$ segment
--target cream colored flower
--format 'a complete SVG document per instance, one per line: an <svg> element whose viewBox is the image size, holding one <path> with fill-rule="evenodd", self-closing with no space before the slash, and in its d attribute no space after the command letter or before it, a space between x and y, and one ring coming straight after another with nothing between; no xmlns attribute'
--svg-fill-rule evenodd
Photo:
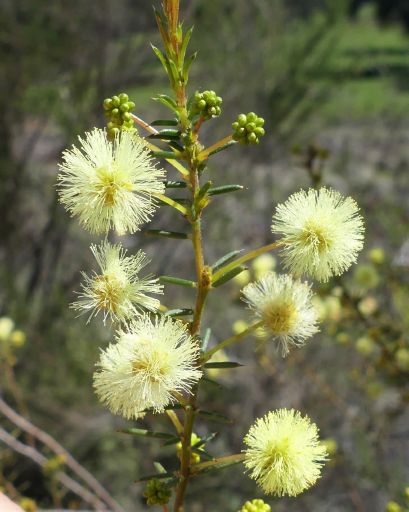
<svg viewBox="0 0 409 512"><path fill-rule="evenodd" d="M98 365L99 369L94 375L94 388L101 401L106 404L114 414L119 414L129 419L138 417L144 409L152 409L156 412L162 412L167 405L176 402L175 394L191 393L191 388L200 378L202 374L196 365L200 352L198 345L192 338L183 323L164 316L156 318L152 321L148 316L143 316L132 323L127 330L118 332L117 342L112 344L102 353Z"/></svg>
<svg viewBox="0 0 409 512"><path fill-rule="evenodd" d="M293 279L290 275L279 275L272 272L266 274L258 281L248 285L242 290L243 298L257 318L261 320L267 333L271 334L281 345L283 356L288 353L290 344L298 346L303 345L306 339L310 337L318 331L317 325L317 313L311 302L312 293L309 285Z"/></svg>
<svg viewBox="0 0 409 512"><path fill-rule="evenodd" d="M164 185L161 180L165 171L156 168L143 140L135 134L125 131L115 137L113 142L108 141L105 131L96 128L91 132L86 133L84 140L79 136L80 148L74 146L63 153L63 163L59 165L60 173L58 177L60 200L71 214L78 217L81 225L92 233L107 233L112 227L120 234L137 232L141 224L149 221L156 207L152 194L164 192Z"/></svg>
<svg viewBox="0 0 409 512"><path fill-rule="evenodd" d="M91 248L99 267L99 272L95 272L89 276L83 272L82 290L79 296L79 300L72 304L73 309L90 313L89 320L101 312L105 321L108 316L113 320L121 322L128 320L145 310L156 311L160 305L159 300L146 294L163 294L163 288L151 274L140 278L138 274L150 261L141 250L136 255L126 256L126 252L120 244L112 245L106 241L97 246L92 244Z"/></svg>
<svg viewBox="0 0 409 512"><path fill-rule="evenodd" d="M325 446L319 442L317 427L307 416L303 417L297 410L278 409L257 420L244 439L246 445L244 465L248 468L251 478L255 479L266 494L296 496L314 484L321 475L321 469L327 459L327 454Z"/></svg>
<svg viewBox="0 0 409 512"><path fill-rule="evenodd" d="M307 192L302 190L294 194L283 204L279 204L273 217L272 231L283 236L280 240L283 246L282 253L285 268L297 276L305 273L325 283L332 275L339 275L346 271L356 259L363 246L364 232L364 225L356 202L350 197L345 198L339 193L330 189L323 188L318 191L311 189Z"/></svg>

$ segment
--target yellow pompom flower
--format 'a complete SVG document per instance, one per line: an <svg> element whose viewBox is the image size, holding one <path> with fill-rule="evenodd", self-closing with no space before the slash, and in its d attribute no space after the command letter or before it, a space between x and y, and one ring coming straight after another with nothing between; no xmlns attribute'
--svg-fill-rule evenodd
<svg viewBox="0 0 409 512"><path fill-rule="evenodd" d="M94 375L94 387L99 398L115 414L119 414L128 419L138 418L145 409L152 409L156 412L162 412L167 405L176 402L175 394L189 393L192 386L200 379L202 372L196 367L200 352L199 347L190 335L186 327L183 323L164 316L152 320L147 316L142 316L129 325L127 330L118 332L116 343L110 344L106 350L102 352L98 365L99 369Z"/></svg>
<svg viewBox="0 0 409 512"><path fill-rule="evenodd" d="M307 191L302 190L294 194L283 204L278 205L273 217L272 232L282 235L280 241L283 247L281 252L285 268L295 275L307 274L319 281L326 282L331 276L340 275L354 263L363 246L364 232L364 224L357 204L351 197L344 197L339 193L330 189L322 188L318 191L311 189Z"/></svg>
<svg viewBox="0 0 409 512"><path fill-rule="evenodd" d="M89 321L101 311L105 322L108 316L119 322L125 321L139 314L144 310L155 312L160 306L159 300L151 297L146 293L163 294L163 287L159 284L157 279L150 275L141 278L137 275L150 261L141 250L136 255L126 256L126 252L120 244L112 245L105 240L98 246L92 244L91 248L99 267L99 272L95 272L89 276L85 273L82 273L84 279L78 301L73 303L72 307L77 310L90 313Z"/></svg>
<svg viewBox="0 0 409 512"><path fill-rule="evenodd" d="M276 258L272 255L268 253L261 255L254 259L252 263L252 267L255 273L256 279L261 278L266 272L273 271L277 265Z"/></svg>
<svg viewBox="0 0 409 512"><path fill-rule="evenodd" d="M327 453L325 447L318 439L318 428L307 416L303 417L296 410L278 409L257 420L243 440L247 446L244 463L250 473L250 477L256 480L265 493L280 496L296 496L314 484L321 475L321 469L327 459Z"/></svg>
<svg viewBox="0 0 409 512"><path fill-rule="evenodd" d="M258 319L262 321L266 332L271 334L280 343L283 356L288 353L290 344L300 346L310 337L318 331L317 325L317 313L312 304L312 293L309 285L293 279L290 275L279 275L272 272L265 274L260 280L246 286L243 290L243 298Z"/></svg>
<svg viewBox="0 0 409 512"><path fill-rule="evenodd" d="M87 132L84 140L79 136L80 148L74 146L63 153L63 163L59 165L60 173L58 177L60 200L72 216L77 216L81 225L92 233L107 233L112 227L120 234L137 232L140 225L149 221L157 205L151 194L164 193L164 185L161 179L164 175L164 171L157 168L142 139L135 134L125 131L118 135L110 143L104 130L95 128L92 132Z"/></svg>
<svg viewBox="0 0 409 512"><path fill-rule="evenodd" d="M242 507L239 512L271 512L271 507L262 500L260 499L254 499L251 501L246 501Z"/></svg>

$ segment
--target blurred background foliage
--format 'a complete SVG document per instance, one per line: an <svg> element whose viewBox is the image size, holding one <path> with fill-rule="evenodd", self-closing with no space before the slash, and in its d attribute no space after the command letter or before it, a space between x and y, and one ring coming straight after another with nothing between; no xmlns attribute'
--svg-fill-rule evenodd
<svg viewBox="0 0 409 512"><path fill-rule="evenodd" d="M192 46L199 49L198 63L193 67L191 89L215 89L223 98L223 117L205 127L205 139L208 144L229 133L231 123L239 112L253 110L266 119L267 136L257 149L235 148L214 158L209 171L214 183L241 182L248 190L223 200L215 199L205 222L206 254L210 262L233 249L252 247L270 242L271 214L276 203L300 188L325 183L354 196L363 209L367 228L366 249L358 265L342 279L318 289L317 303L324 321L322 331L307 347L293 352L284 362L270 344L250 340L227 355L246 365L239 370L210 375L224 390L211 383L202 399L216 410L227 409L234 422L233 428L203 423L199 436L218 430L222 433L207 449L219 454L242 449L242 438L253 418L279 406L300 408L317 422L334 456L318 486L296 500L269 500L274 511L385 511L389 500L405 511L405 487L409 482L408 380L409 372L408 204L409 132L409 3L405 0L191 0L182 4L184 18L195 26ZM149 99L156 93L169 92L160 67L148 43L159 44L150 3L145 0L94 1L0 0L0 342L0 398L62 444L129 510L145 510L137 477L152 473L151 460L156 460L160 450L153 442L141 443L115 432L125 423L107 413L92 394L92 372L99 350L113 335L99 320L85 326L85 318L76 318L69 306L79 288L80 270L91 268L90 236L70 220L57 201L55 186L59 154L86 129L103 125L102 98L125 90L137 104L135 112L149 122L165 113L163 108ZM42 453L47 460L42 469L0 440L0 486L27 508L84 508L84 502L60 484L55 474L66 469L66 459L34 440L0 411L0 428ZM220 510L235 512L245 500L255 497L256 488L237 467L228 473L216 474L190 490L191 511ZM189 244L183 241L155 241L141 234L123 241L131 251L141 247L152 256L151 271L188 277L193 271ZM212 342L242 328L247 316L238 296L244 278L226 288L230 301L211 298L205 324L212 323ZM191 295L167 285L165 303L179 308L190 304ZM174 229L180 220L163 207L149 227ZM251 275L275 268L279 261L267 259L255 263ZM162 464L171 463L175 448L170 447L160 454Z"/></svg>

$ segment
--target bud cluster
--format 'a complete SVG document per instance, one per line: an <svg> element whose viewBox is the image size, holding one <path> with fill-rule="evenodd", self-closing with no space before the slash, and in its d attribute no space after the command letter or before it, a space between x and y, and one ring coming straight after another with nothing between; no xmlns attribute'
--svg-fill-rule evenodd
<svg viewBox="0 0 409 512"><path fill-rule="evenodd" d="M112 96L111 98L106 98L103 103L104 113L106 117L109 121L107 125L109 139L114 139L115 135L119 133L121 129L134 130L134 123L131 116L130 111L135 107L135 103L133 101L129 101L129 96L125 93L120 93L122 94Z"/></svg>
<svg viewBox="0 0 409 512"><path fill-rule="evenodd" d="M255 499L251 501L247 501L242 507L239 512L271 512L271 507L262 500L260 499Z"/></svg>
<svg viewBox="0 0 409 512"><path fill-rule="evenodd" d="M194 96L192 108L193 113L197 113L201 115L204 119L210 119L214 117L218 117L221 113L222 98L216 95L215 91L211 90L202 92L197 91Z"/></svg>
<svg viewBox="0 0 409 512"><path fill-rule="evenodd" d="M152 479L148 481L148 482L143 495L147 500L147 505L163 505L167 504L171 496L171 491L165 482L158 479Z"/></svg>
<svg viewBox="0 0 409 512"><path fill-rule="evenodd" d="M258 116L253 112L247 114L240 114L237 119L232 125L233 131L233 138L234 140L243 144L259 144L260 137L264 136L265 132L263 127L264 123L264 119Z"/></svg>

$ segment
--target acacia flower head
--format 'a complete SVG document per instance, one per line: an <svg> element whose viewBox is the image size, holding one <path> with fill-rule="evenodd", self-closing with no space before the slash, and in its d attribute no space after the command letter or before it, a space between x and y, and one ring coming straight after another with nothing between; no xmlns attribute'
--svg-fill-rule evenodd
<svg viewBox="0 0 409 512"><path fill-rule="evenodd" d="M257 318L261 320L266 333L271 335L280 343L283 356L288 353L290 344L300 346L310 337L318 331L317 324L317 313L312 303L312 294L310 286L306 283L294 279L289 275L279 275L270 271L257 281L249 284L242 290L243 298Z"/></svg>
<svg viewBox="0 0 409 512"><path fill-rule="evenodd" d="M327 453L325 447L319 440L317 427L307 416L303 417L297 410L278 409L257 420L250 429L244 440L247 446L244 463L250 473L251 478L255 479L266 494L295 496L312 486L321 475L321 469L327 458Z"/></svg>
<svg viewBox="0 0 409 512"><path fill-rule="evenodd" d="M148 221L157 206L151 194L163 193L164 186L161 180L165 172L156 167L143 141L137 134L126 131L117 134L112 142L108 140L106 131L96 128L92 131L85 134L85 139L79 137L80 147L75 146L63 152L63 163L59 165L60 173L58 177L60 200L72 216L77 216L81 225L92 233L106 233L112 227L120 234L137 232L140 225Z"/></svg>
<svg viewBox="0 0 409 512"><path fill-rule="evenodd" d="M272 232L281 235L282 254L285 268L295 275L307 274L325 283L332 275L339 275L346 271L356 259L363 246L364 230L363 220L359 212L358 206L352 198L343 196L332 189L322 188L318 191L311 189L307 191L302 190L294 194L284 203L277 206L276 212L273 217Z"/></svg>
<svg viewBox="0 0 409 512"><path fill-rule="evenodd" d="M144 409L152 409L156 412L162 412L166 406L176 401L175 395L190 392L191 388L200 378L202 373L197 367L196 363L200 352L197 343L193 340L184 324L164 316L151 319L147 316L141 316L128 326L128 330L118 332L116 343L110 344L106 350L102 352L97 371L94 375L94 387L99 398L115 414L119 414L129 419L138 417Z"/></svg>
<svg viewBox="0 0 409 512"><path fill-rule="evenodd" d="M73 309L90 313L89 320L100 312L102 313L105 321L108 317L119 322L125 321L145 310L156 311L160 305L159 300L147 294L162 294L163 288L151 274L139 278L139 273L150 261L141 250L135 255L127 256L126 252L120 244L113 245L105 241L98 246L93 244L90 249L94 255L100 270L89 275L82 273L83 277L82 289L79 295L79 300L72 304Z"/></svg>

